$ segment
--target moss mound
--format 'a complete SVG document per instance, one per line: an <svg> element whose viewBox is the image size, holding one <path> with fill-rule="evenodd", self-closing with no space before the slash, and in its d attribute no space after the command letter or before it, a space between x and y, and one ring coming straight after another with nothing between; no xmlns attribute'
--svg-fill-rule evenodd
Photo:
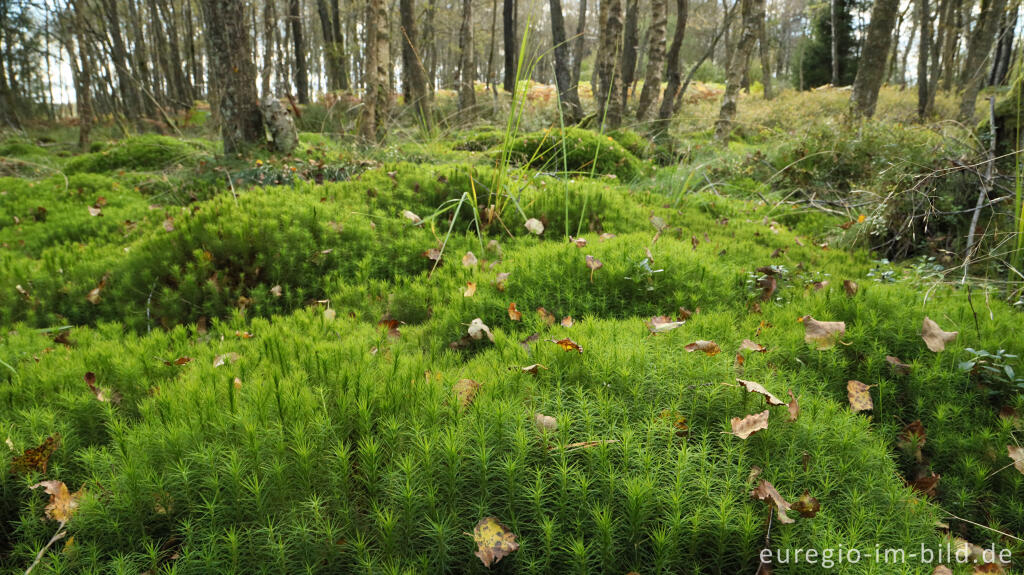
<svg viewBox="0 0 1024 575"><path fill-rule="evenodd" d="M591 131L575 128L568 128L564 131L558 130L529 133L515 139L511 147L511 159L515 162L546 171L555 172L567 171L575 174L586 175L593 173L603 175L613 175L625 182L633 181L648 172L648 166L610 136L604 136Z"/></svg>
<svg viewBox="0 0 1024 575"><path fill-rule="evenodd" d="M185 165L194 165L200 158L208 155L211 148L209 144L183 141L178 139L155 135L144 135L125 140L106 150L81 155L73 158L66 163L65 171L69 174L86 172L99 173L115 171L153 171L180 164Z"/></svg>

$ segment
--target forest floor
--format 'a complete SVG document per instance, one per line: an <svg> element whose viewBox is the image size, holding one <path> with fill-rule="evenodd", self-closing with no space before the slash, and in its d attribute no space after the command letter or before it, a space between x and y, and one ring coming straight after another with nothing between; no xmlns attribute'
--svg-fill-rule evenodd
<svg viewBox="0 0 1024 575"><path fill-rule="evenodd" d="M75 153L73 127L42 129L0 140L0 432L5 469L0 470L0 568L21 573L47 548L34 573L399 573L486 572L563 573L755 573L766 547L778 573L931 573L940 562L961 573L1024 569L1024 408L1020 287L1002 263L1006 213L986 211L977 265L964 277L958 250L978 185L967 165L982 146L962 125L913 123L912 96L886 88L877 120L853 127L841 123L847 92L787 93L770 103L744 97L734 140L724 149L709 139L715 100L700 86L671 137L653 143L637 131L565 131L539 99L514 139L498 123L430 135L396 126L388 146L359 147L329 133L330 113L308 107L296 155L219 158L215 139L196 125L182 136L99 140L90 154Z"/></svg>

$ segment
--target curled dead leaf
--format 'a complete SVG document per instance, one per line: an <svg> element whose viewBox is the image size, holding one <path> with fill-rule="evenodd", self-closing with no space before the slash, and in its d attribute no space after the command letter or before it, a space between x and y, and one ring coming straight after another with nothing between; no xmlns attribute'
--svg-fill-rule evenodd
<svg viewBox="0 0 1024 575"><path fill-rule="evenodd" d="M749 351L765 353L768 349L762 345L752 341L748 339L744 339L740 346L740 351Z"/></svg>
<svg viewBox="0 0 1024 575"><path fill-rule="evenodd" d="M567 328L571 327L574 325L574 321L572 317L570 316L566 316L560 321L560 325Z"/></svg>
<svg viewBox="0 0 1024 575"><path fill-rule="evenodd" d="M576 351L580 354L583 354L583 349L580 345L569 338L563 338L565 339L558 340L552 339L547 341L555 343L561 347L565 351Z"/></svg>
<svg viewBox="0 0 1024 575"><path fill-rule="evenodd" d="M467 282L467 286L463 293L464 297L472 297L476 293L477 285L475 282Z"/></svg>
<svg viewBox="0 0 1024 575"><path fill-rule="evenodd" d="M519 548L519 544L515 542L516 536L494 517L486 517L479 520L474 529L473 538L479 549L474 553L482 562L484 566L488 568Z"/></svg>
<svg viewBox="0 0 1024 575"><path fill-rule="evenodd" d="M50 495L50 500L45 509L46 517L65 524L70 520L79 507L81 500L84 495L84 487L74 493L70 492L64 482L56 480L41 481L29 487L34 490L40 487L44 487L46 493Z"/></svg>
<svg viewBox="0 0 1024 575"><path fill-rule="evenodd" d="M931 475L921 477L908 483L913 490L933 498L937 492L937 487L941 478L940 474L931 473Z"/></svg>
<svg viewBox="0 0 1024 575"><path fill-rule="evenodd" d="M654 334L664 333L675 329L681 326L685 323L685 320L673 322L668 316L656 316L647 320L646 324L650 332Z"/></svg>
<svg viewBox="0 0 1024 575"><path fill-rule="evenodd" d="M792 422L798 419L800 410L798 400L794 394L792 390L788 390L788 393L792 401L786 404L788 412L788 421Z"/></svg>
<svg viewBox="0 0 1024 575"><path fill-rule="evenodd" d="M539 220L535 218L529 218L524 225L528 231L536 235L541 235L544 231L544 227L543 223Z"/></svg>
<svg viewBox="0 0 1024 575"><path fill-rule="evenodd" d="M710 356L714 356L722 351L716 342L707 340L699 340L685 346L684 349L688 352L701 351Z"/></svg>
<svg viewBox="0 0 1024 575"><path fill-rule="evenodd" d="M415 225L419 225L422 221L420 217L416 214L408 210L404 210L402 213L403 217L409 220Z"/></svg>
<svg viewBox="0 0 1024 575"><path fill-rule="evenodd" d="M485 334L490 341L494 343L494 335L486 324L484 324L480 318L476 318L469 323L468 334L473 340L481 340Z"/></svg>
<svg viewBox="0 0 1024 575"><path fill-rule="evenodd" d="M801 497L795 502L791 503L791 509L798 512L803 518L813 518L820 510L820 504L818 500L810 495L809 491L805 490Z"/></svg>
<svg viewBox="0 0 1024 575"><path fill-rule="evenodd" d="M554 431L557 430L557 421L555 417L543 415L542 413L536 413L534 417L534 422L535 426L539 431L544 432Z"/></svg>
<svg viewBox="0 0 1024 575"><path fill-rule="evenodd" d="M903 362L897 357L886 355L885 360L891 367L893 373L898 376L907 376L911 371L911 366Z"/></svg>
<svg viewBox="0 0 1024 575"><path fill-rule="evenodd" d="M594 271L603 267L603 263L599 260L591 255L585 255L585 261L586 265L590 270L590 282L593 283L593 279Z"/></svg>
<svg viewBox="0 0 1024 575"><path fill-rule="evenodd" d="M746 439L755 433L762 430L767 429L770 411L766 409L762 412L749 415L743 418L735 417L731 419L731 433L736 436L742 439Z"/></svg>
<svg viewBox="0 0 1024 575"><path fill-rule="evenodd" d="M1013 460L1013 465L1020 473L1024 474L1024 448L1017 446L1008 445L1007 448L1009 457Z"/></svg>
<svg viewBox="0 0 1024 575"><path fill-rule="evenodd" d="M522 373L525 373L533 375L538 375L540 369L548 369L547 367L541 364L534 364L520 368Z"/></svg>
<svg viewBox="0 0 1024 575"><path fill-rule="evenodd" d="M958 332L947 332L939 328L938 324L926 316L923 321L921 335L929 350L937 353L943 351L948 343L950 343L956 339Z"/></svg>
<svg viewBox="0 0 1024 575"><path fill-rule="evenodd" d="M873 402L869 391L872 386L866 385L859 381L853 380L849 380L847 385L848 393L848 398L851 410L855 412L868 411L873 409Z"/></svg>
<svg viewBox="0 0 1024 575"><path fill-rule="evenodd" d="M544 322L549 325L553 325L557 322L557 318L550 312L543 307L538 307L536 311Z"/></svg>
<svg viewBox="0 0 1024 575"><path fill-rule="evenodd" d="M518 311L515 302L510 302L508 309L508 313L510 320L515 321L521 321L522 317L522 312Z"/></svg>
<svg viewBox="0 0 1024 575"><path fill-rule="evenodd" d="M844 280L843 285L844 290L848 297L854 297L858 291L859 288L857 284L851 280Z"/></svg>
<svg viewBox="0 0 1024 575"><path fill-rule="evenodd" d="M785 500L771 483L766 480L760 480L756 488L750 492L751 498L768 502L776 511L777 518L781 523L788 524L794 523L794 520L788 517L785 512L791 508L791 504Z"/></svg>
<svg viewBox="0 0 1024 575"><path fill-rule="evenodd" d="M506 286L506 282L510 276L510 272L501 272L496 275L496 288L500 291L505 291Z"/></svg>
<svg viewBox="0 0 1024 575"><path fill-rule="evenodd" d="M61 438L59 434L56 433L46 438L42 444L36 447L26 448L22 455L13 457L11 461L11 465L10 469L12 474L25 474L29 472L35 472L45 474L47 471L49 458L56 450L60 446Z"/></svg>
<svg viewBox="0 0 1024 575"><path fill-rule="evenodd" d="M804 324L805 332L805 341L810 344L814 344L817 350L823 350L832 348L836 342L845 332L846 327L844 322L824 322L816 320L811 315L806 315L799 319Z"/></svg>
<svg viewBox="0 0 1024 575"><path fill-rule="evenodd" d="M463 266L469 268L476 267L478 263L477 257L475 255L472 251L467 251L465 255L463 256L461 261Z"/></svg>
<svg viewBox="0 0 1024 575"><path fill-rule="evenodd" d="M787 404L768 391L764 386L756 382L743 380L737 378L736 380L747 392L759 394L764 397L769 405L778 406L786 405Z"/></svg>

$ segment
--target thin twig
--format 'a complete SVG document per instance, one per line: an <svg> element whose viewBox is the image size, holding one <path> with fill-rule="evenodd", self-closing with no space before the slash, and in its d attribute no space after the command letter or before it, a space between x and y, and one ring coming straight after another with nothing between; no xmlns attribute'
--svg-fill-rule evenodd
<svg viewBox="0 0 1024 575"><path fill-rule="evenodd" d="M45 554L53 545L55 543L66 536L67 532L64 528L66 524L63 520L58 524L58 530L44 547L38 553L33 563L29 566L25 572L25 575L29 575L36 566L38 565Z"/></svg>

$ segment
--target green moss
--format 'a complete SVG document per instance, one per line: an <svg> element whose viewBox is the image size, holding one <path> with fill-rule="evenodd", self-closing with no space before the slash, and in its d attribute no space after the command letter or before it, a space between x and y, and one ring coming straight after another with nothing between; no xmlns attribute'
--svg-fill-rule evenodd
<svg viewBox="0 0 1024 575"><path fill-rule="evenodd" d="M162 136L146 135L127 139L108 149L98 152L80 155L68 161L64 170L69 174L88 172L98 173L116 171L146 171L157 170L180 164L195 165L202 156L209 153L211 146L207 144L200 144Z"/></svg>
<svg viewBox="0 0 1024 575"><path fill-rule="evenodd" d="M642 176L648 171L648 167L629 151L611 137L601 135L591 131L568 127L564 132L553 130L526 134L514 140L511 149L511 157L515 162L545 171L554 172L568 172L586 176L592 172L601 175L613 175L625 182L630 182Z"/></svg>

